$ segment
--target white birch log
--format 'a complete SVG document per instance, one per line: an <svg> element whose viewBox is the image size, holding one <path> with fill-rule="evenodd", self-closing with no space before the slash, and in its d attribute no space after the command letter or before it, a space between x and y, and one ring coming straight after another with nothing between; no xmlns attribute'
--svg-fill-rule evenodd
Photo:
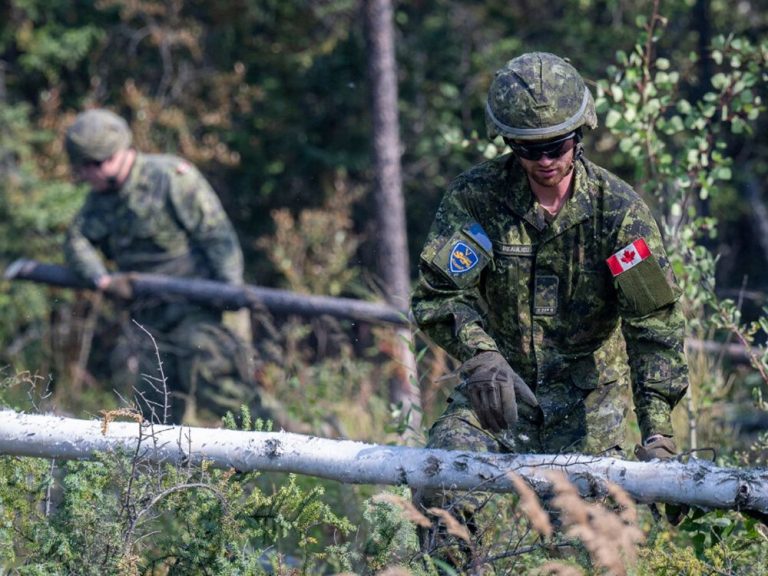
<svg viewBox="0 0 768 576"><path fill-rule="evenodd" d="M207 461L215 467L303 474L352 484L407 485L413 488L448 488L510 493L515 489L506 473L513 472L527 479L538 493L545 494L550 487L543 470L563 471L584 496L604 495L605 480L619 485L636 500L643 503L662 502L685 504L706 509L732 509L768 514L768 469L720 468L705 460L691 459L688 463L655 461L647 463L573 454L569 455L496 454L439 450L369 444L355 441L335 440L284 432L249 432L218 429L143 425L133 422L110 422L105 434L100 420L87 421L48 415L32 415L0 410L0 454L63 459L87 459L97 453L124 450L131 454L138 449L141 457L156 462L178 463Z"/></svg>

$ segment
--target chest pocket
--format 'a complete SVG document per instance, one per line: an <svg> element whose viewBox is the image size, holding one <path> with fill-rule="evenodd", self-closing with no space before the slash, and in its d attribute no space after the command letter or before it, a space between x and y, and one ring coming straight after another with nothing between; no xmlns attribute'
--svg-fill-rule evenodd
<svg viewBox="0 0 768 576"><path fill-rule="evenodd" d="M174 218L167 201L167 195L159 189L140 189L131 194L130 202L128 202L118 220L121 233L118 242L125 245L137 242L144 247L155 246L162 248L167 248L174 238L179 235L179 225Z"/></svg>
<svg viewBox="0 0 768 576"><path fill-rule="evenodd" d="M565 248L571 252L571 264L564 293L567 300L567 312L572 315L574 322L578 318L584 319L601 317L606 307L615 308L615 295L610 274L604 260L605 249L600 242L595 240L590 229L579 227L571 238L572 246Z"/></svg>
<svg viewBox="0 0 768 576"><path fill-rule="evenodd" d="M534 287L534 315L549 316L555 316L558 311L558 304L559 296L558 292L559 284L559 277L552 275L536 275Z"/></svg>
<svg viewBox="0 0 768 576"><path fill-rule="evenodd" d="M134 194L127 207L126 219L132 232L137 236L142 237L147 237L156 234L167 221L165 214L167 211L164 200L163 195L156 191L142 190L138 193Z"/></svg>
<svg viewBox="0 0 768 576"><path fill-rule="evenodd" d="M491 307L499 316L499 322L511 329L511 325L518 325L520 312L528 309L529 293L529 283L532 272L534 249L530 244L513 244L494 241L493 245L494 257L494 269L487 276L485 287L485 296ZM517 332L517 327L512 331Z"/></svg>

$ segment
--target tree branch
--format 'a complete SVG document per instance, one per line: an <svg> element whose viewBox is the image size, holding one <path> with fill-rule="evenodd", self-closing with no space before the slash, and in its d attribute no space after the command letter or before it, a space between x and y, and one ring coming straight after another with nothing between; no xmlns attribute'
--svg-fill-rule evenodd
<svg viewBox="0 0 768 576"><path fill-rule="evenodd" d="M604 496L606 481L619 485L640 503L663 502L685 504L706 509L732 509L768 515L768 469L719 468L707 461L692 459L686 464L675 461L634 462L613 458L579 455L491 454L376 445L352 441L334 440L283 432L250 432L216 429L155 426L152 431L153 444L143 444L141 457L154 461L185 463L206 461L214 467L304 474L352 484L408 485L413 488L444 488L498 492L514 492L509 472L523 476L539 495L549 494L552 485L543 472L554 469L564 472L584 496ZM0 410L0 454L68 459L86 459L98 452L135 451L143 424L111 422L103 435L101 420L88 421L47 415L30 415ZM186 446L178 441L182 435L190 439Z"/></svg>

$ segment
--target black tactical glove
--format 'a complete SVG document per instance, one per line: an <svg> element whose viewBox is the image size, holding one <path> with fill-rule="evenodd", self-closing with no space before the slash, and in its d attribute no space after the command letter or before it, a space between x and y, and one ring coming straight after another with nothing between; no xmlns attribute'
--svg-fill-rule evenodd
<svg viewBox="0 0 768 576"><path fill-rule="evenodd" d="M119 300L130 300L133 298L134 294L131 275L127 273L117 273L109 275L109 283L103 288L103 292L110 297Z"/></svg>
<svg viewBox="0 0 768 576"><path fill-rule="evenodd" d="M635 454L639 461L650 461L656 459L664 460L676 458L677 452L676 445L673 438L657 434L650 437L641 445L639 444L635 446ZM669 523L674 526L678 525L688 513L690 509L688 505L665 504L665 515Z"/></svg>
<svg viewBox="0 0 768 576"><path fill-rule="evenodd" d="M538 402L534 394L522 379L515 372L501 354L495 351L483 351L461 365L460 373L467 386L467 392L472 406L482 426L493 432L500 432L513 426L517 421L517 398L533 407L538 407Z"/></svg>

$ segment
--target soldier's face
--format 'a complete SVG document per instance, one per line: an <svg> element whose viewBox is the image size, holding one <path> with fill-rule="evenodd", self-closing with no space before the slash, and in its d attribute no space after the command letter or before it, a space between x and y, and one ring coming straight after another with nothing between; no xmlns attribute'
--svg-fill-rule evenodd
<svg viewBox="0 0 768 576"><path fill-rule="evenodd" d="M114 177L115 174L118 169L117 154L116 154L102 161L91 161L80 164L74 168L75 175L77 180L89 184L94 191L105 191L111 187L111 183L110 178Z"/></svg>
<svg viewBox="0 0 768 576"><path fill-rule="evenodd" d="M519 156L519 160L530 180L544 187L557 187L571 172L574 155L575 139L571 138L563 143L558 153L562 152L562 154L553 158L548 155L542 155L538 160L529 160Z"/></svg>

